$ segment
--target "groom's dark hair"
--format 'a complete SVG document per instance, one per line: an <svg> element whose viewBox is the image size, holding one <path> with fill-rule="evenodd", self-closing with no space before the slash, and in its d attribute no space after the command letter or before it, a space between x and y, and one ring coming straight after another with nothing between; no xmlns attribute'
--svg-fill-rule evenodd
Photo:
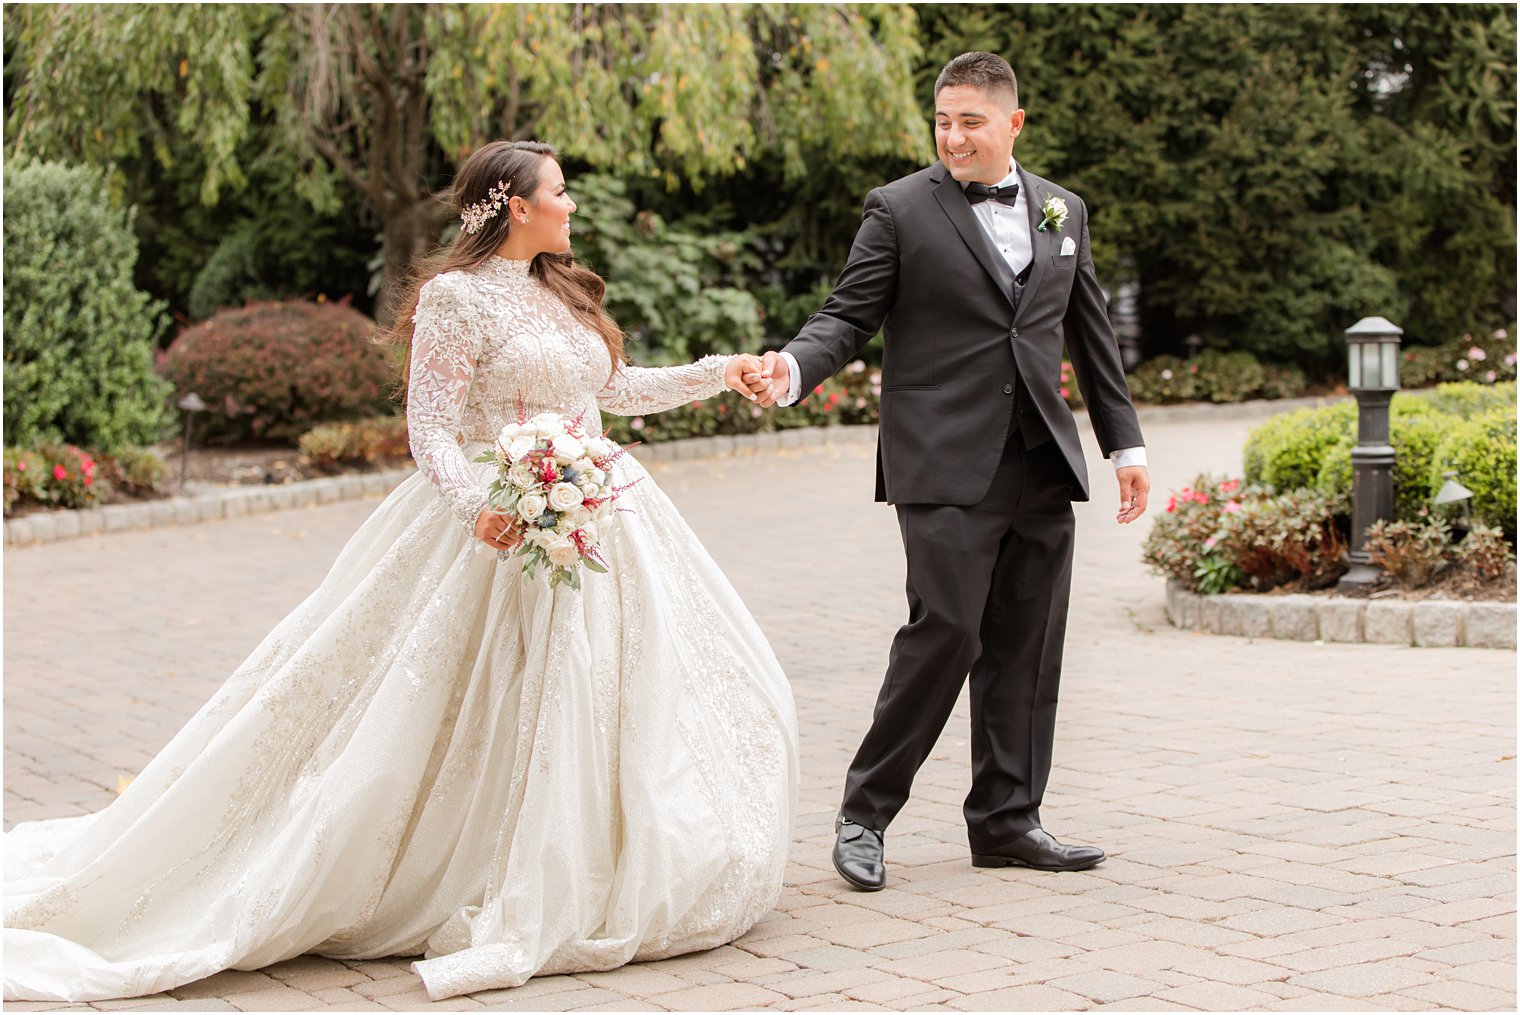
<svg viewBox="0 0 1520 1015"><path fill-rule="evenodd" d="M945 65L936 81L934 91L936 98L942 89L948 86L963 85L976 86L996 99L1008 103L1010 109L1018 109L1018 93L1016 76L1010 64L997 54L973 51L956 56Z"/></svg>

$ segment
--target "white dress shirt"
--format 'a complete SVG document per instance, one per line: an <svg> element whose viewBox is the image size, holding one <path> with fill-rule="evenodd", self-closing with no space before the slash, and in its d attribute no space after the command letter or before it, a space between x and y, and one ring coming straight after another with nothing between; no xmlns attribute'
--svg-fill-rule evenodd
<svg viewBox="0 0 1520 1015"><path fill-rule="evenodd" d="M972 205L971 210L988 237L1016 275L1022 272L1033 260L1033 246L1029 223L1029 212L1025 190L1021 183L1013 207L991 199ZM800 396L801 379L799 366L791 354L784 351L780 354L787 362L790 384L785 400L778 400L778 406L794 405ZM1117 450L1110 457L1115 469L1147 465L1145 448L1141 446ZM1020 183L1017 161L1010 159L1010 171L996 186L1002 187Z"/></svg>

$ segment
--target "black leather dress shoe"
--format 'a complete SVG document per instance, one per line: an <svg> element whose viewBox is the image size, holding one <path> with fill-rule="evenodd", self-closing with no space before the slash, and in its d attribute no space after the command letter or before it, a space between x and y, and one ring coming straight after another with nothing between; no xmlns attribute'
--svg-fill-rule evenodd
<svg viewBox="0 0 1520 1015"><path fill-rule="evenodd" d="M1047 871L1076 871L1090 868L1105 859L1105 853L1096 847L1062 844L1041 828L1037 827L995 853L972 854L973 867L1004 867L1015 866Z"/></svg>
<svg viewBox="0 0 1520 1015"><path fill-rule="evenodd" d="M833 864L837 872L855 888L865 891L880 891L885 885L883 834L855 823L840 814L836 820L837 839L832 854Z"/></svg>

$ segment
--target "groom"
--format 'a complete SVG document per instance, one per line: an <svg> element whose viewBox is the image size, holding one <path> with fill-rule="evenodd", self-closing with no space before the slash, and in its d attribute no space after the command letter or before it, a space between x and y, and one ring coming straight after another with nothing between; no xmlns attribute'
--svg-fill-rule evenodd
<svg viewBox="0 0 1520 1015"><path fill-rule="evenodd" d="M1049 774L1073 554L1073 500L1089 499L1084 457L1072 414L1059 393L1063 342L1071 358L1100 447L1117 468L1120 524L1132 522L1144 512L1149 486L1142 438L1091 259L1086 208L1075 195L1018 167L1011 152L1025 121L1012 68L996 54L971 52L950 60L935 83L937 165L872 191L848 261L828 301L781 352L765 355L763 403L792 404L849 361L884 326L876 500L895 504L907 558L908 621L896 634L871 725L848 772L833 855L835 868L852 886L871 892L885 887L884 831L907 800L913 779L943 729L969 671L974 782L963 807L974 866L1081 871L1105 858L1096 847L1062 844L1041 828L1039 808Z"/></svg>

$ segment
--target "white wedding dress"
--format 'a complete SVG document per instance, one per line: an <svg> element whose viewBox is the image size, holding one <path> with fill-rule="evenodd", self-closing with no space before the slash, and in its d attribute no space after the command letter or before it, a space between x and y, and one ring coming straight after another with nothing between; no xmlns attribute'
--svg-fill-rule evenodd
<svg viewBox="0 0 1520 1015"><path fill-rule="evenodd" d="M597 970L714 947L740 936L777 901L790 839L798 777L796 722L790 688L756 622L675 509L630 455L613 472L629 489L602 545L611 573L584 575L582 591L530 580L471 535L492 467L470 461L518 411L648 413L719 393L726 357L670 368L612 370L604 344L529 274L529 263L493 258L482 267L437 277L426 285L417 310L407 413L418 472L389 496L349 541L320 587L278 626L114 803L95 815L22 824L5 836L4 998L79 1001L136 996L170 989L228 968L253 969L306 953L353 959L425 954L413 967L433 998L521 984L536 974Z"/></svg>

